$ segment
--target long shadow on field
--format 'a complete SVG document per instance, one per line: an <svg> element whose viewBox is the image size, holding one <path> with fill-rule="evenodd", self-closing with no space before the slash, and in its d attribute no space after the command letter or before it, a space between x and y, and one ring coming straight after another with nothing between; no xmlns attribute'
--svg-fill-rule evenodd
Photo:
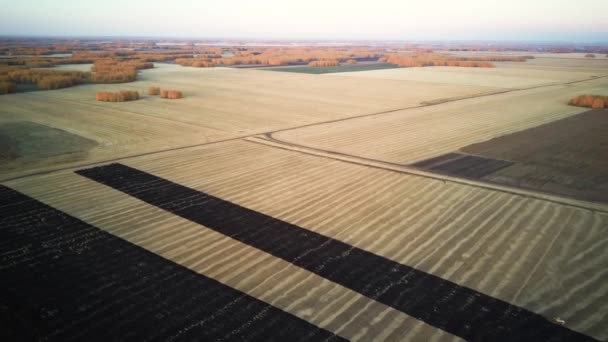
<svg viewBox="0 0 608 342"><path fill-rule="evenodd" d="M0 186L0 321L0 341L165 341L169 340L206 341L226 340L251 341L301 341L342 340L331 333L272 306L138 247L11 189Z"/></svg>
<svg viewBox="0 0 608 342"><path fill-rule="evenodd" d="M527 341L551 341L592 340L591 338L554 323L535 313L454 283L311 231L240 206L210 195L121 164L111 164L76 172L81 175L111 187L160 208L209 228L282 259L384 304L392 307L431 325L468 340L482 341L516 340Z"/></svg>

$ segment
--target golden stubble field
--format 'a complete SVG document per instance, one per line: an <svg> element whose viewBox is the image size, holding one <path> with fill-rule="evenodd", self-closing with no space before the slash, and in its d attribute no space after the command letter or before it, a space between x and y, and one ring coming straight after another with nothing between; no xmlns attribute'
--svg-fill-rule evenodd
<svg viewBox="0 0 608 342"><path fill-rule="evenodd" d="M605 205L586 206L585 202L570 203L443 177L409 173L363 165L365 158L404 165L474 143L580 113L586 109L567 106L566 101L574 95L607 91L608 79L589 77L607 75L606 69L579 59L537 58L537 68L526 64L500 64L497 69L393 70L389 77L378 77L376 71L354 75L304 75L255 70L215 69L191 69L159 64L157 69L144 71L140 81L122 85L77 87L63 90L0 97L0 123L28 121L67 131L99 143L78 160L56 158L27 164L2 164L3 184L150 251L351 340L459 340L455 336L325 278L234 239L72 172L83 165L118 159L121 163L299 226L535 312L552 321L559 319L569 328L602 340L608 339L607 235L608 213ZM108 104L94 101L95 91L127 89L143 91L151 85L185 91L186 98L174 102L148 97L136 102ZM333 159L329 155L301 153L280 142L342 153L359 163ZM277 131L270 136L279 142L271 147L241 138ZM408 74L426 75L422 80L392 79ZM63 170L40 175L25 175L58 168ZM440 104L420 107L420 103L434 101ZM477 84L488 73L488 85Z"/></svg>
<svg viewBox="0 0 608 342"><path fill-rule="evenodd" d="M78 158L59 156L43 160L4 162L0 171L1 179L62 167L78 165L169 149L200 144L355 116L416 106L422 102L448 97L463 97L499 91L497 87L462 86L446 84L357 79L251 70L221 68L207 69L186 68L167 64L157 64L157 68L143 71L138 82L110 85L86 85L61 90L27 93L0 97L0 123L27 121L59 129L97 142L98 146ZM95 93L101 91L136 90L144 94L149 86L182 90L187 98L171 101L147 95L141 100L127 103L103 103L95 101Z"/></svg>
<svg viewBox="0 0 608 342"><path fill-rule="evenodd" d="M446 138L452 146L469 143L574 114L578 110L562 105L573 94L604 90L605 83L599 81L568 84L551 89L550 85L581 81L605 74L608 61L576 58L538 58L525 63L499 63L498 68L462 68L450 67L408 68L322 75L279 73L261 70L221 68L200 69L157 63L155 69L142 71L138 81L124 84L104 85L87 85L53 91L34 92L0 97L0 124L26 121L61 130L96 143L95 148L76 154L3 161L0 171L0 180L27 174L171 149L248 136L389 111L393 113L315 126L277 134L275 138L296 143L400 163L434 154L446 149L439 141ZM186 99L171 101L145 95L142 100L126 103L99 103L93 98L98 91L138 90L143 95L149 86L182 90ZM87 69L88 65L60 66L64 69ZM441 104L437 106L413 109L422 104ZM433 145L422 149L418 145L426 141ZM415 148L415 153L401 151L405 148ZM485 132L474 133L481 125ZM488 95L505 91L511 91L506 94ZM434 137L427 137L425 131L430 131ZM465 100L480 95L486 96Z"/></svg>
<svg viewBox="0 0 608 342"><path fill-rule="evenodd" d="M551 319L562 318L568 327L600 339L608 338L605 319L608 276L603 266L608 260L605 229L608 224L607 212L594 211L504 192L347 163L242 141L233 141L189 149L128 159L125 164L325 235L528 309ZM454 339L450 335L295 266L69 171L49 175L30 177L5 183L11 187L140 246L254 296L347 338L356 340L433 339Z"/></svg>
<svg viewBox="0 0 608 342"><path fill-rule="evenodd" d="M603 77L580 82L536 87L489 96L466 99L437 105L399 111L378 116L372 116L272 133L272 137L276 140L318 149L398 164L407 164L456 150L461 147L563 118L583 112L585 108L568 106L566 101L579 94L608 93L608 79ZM458 79L462 79L464 73L469 72L465 70L458 72ZM608 75L608 68L595 73L605 72L602 76ZM450 71L438 71L449 77ZM396 74L402 71L398 68Z"/></svg>

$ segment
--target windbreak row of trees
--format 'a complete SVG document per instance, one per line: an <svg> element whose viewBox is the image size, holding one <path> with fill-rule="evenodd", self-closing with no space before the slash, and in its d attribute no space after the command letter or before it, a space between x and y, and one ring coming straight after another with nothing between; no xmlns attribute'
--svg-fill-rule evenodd
<svg viewBox="0 0 608 342"><path fill-rule="evenodd" d="M172 99L179 99L183 98L183 94L181 91L173 90L161 90L160 95L161 98Z"/></svg>
<svg viewBox="0 0 608 342"><path fill-rule="evenodd" d="M265 49L236 51L234 56L217 58L217 56L199 56L195 58L180 58L175 60L176 63L183 66L202 67L227 66L240 65L261 65L276 66L300 64L303 65L319 61L316 64L327 66L334 66L334 61L345 62L354 58L376 58L380 56L382 49L350 48L267 48Z"/></svg>
<svg viewBox="0 0 608 342"><path fill-rule="evenodd" d="M336 59L326 59L322 60L312 61L308 64L308 66L315 67L329 67L338 66L340 63L340 61Z"/></svg>
<svg viewBox="0 0 608 342"><path fill-rule="evenodd" d="M36 85L38 89L45 90L49 90L69 87L83 83L88 80L88 73L75 71L62 71L48 70L0 68L0 81L3 85L0 94L12 93L16 91L18 84L25 84Z"/></svg>
<svg viewBox="0 0 608 342"><path fill-rule="evenodd" d="M122 102L138 100L140 97L137 91L123 90L115 93L109 92L98 92L96 95L96 100L106 102Z"/></svg>
<svg viewBox="0 0 608 342"><path fill-rule="evenodd" d="M118 92L98 92L96 95L96 100L103 102L121 102L132 101L140 99L140 94L136 91L126 90L122 90ZM179 99L183 98L183 92L176 90L162 90L158 87L148 87L148 95L160 95L161 98L170 99Z"/></svg>
<svg viewBox="0 0 608 342"><path fill-rule="evenodd" d="M298 64L321 67L337 66L341 63L356 64L356 58L379 58L379 62L386 62L396 64L403 67L440 66L485 67L493 67L492 62L522 62L535 57L529 56L461 56L435 53L427 49L418 49L405 53L386 53L381 49L333 49L329 48L323 49L311 49L286 48L282 49L269 49L257 51L250 50L244 51L237 51L233 57L212 58L208 56L193 58L178 58L175 62L181 66L206 67L240 65L266 65L273 66Z"/></svg>
<svg viewBox="0 0 608 342"><path fill-rule="evenodd" d="M95 83L123 83L135 81L139 70L153 68L154 64L151 62L135 59L107 58L99 58L95 60L90 72L53 70L51 69L41 69L33 67L31 63L23 64L14 64L10 63L0 64L0 80L2 87L0 94L6 94L15 92L20 84L25 85L34 85L41 90L49 90L69 87L88 82Z"/></svg>
<svg viewBox="0 0 608 342"><path fill-rule="evenodd" d="M415 67L438 66L471 67L479 67L490 68L495 66L492 62L522 62L534 57L530 56L458 56L445 54L429 53L415 53L413 54L389 54L380 59L382 61L398 65L402 67Z"/></svg>
<svg viewBox="0 0 608 342"><path fill-rule="evenodd" d="M138 60L103 59L95 61L95 62L91 69L91 81L95 83L119 83L132 82L137 78L138 70L153 68L154 64L150 62L146 62Z"/></svg>
<svg viewBox="0 0 608 342"><path fill-rule="evenodd" d="M580 95L570 100L569 103L571 105L596 109L608 108L608 96L596 95Z"/></svg>

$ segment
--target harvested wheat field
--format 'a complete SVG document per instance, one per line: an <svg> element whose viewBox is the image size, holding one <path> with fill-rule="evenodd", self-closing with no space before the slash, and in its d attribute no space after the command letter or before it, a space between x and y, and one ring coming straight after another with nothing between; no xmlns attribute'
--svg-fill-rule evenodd
<svg viewBox="0 0 608 342"><path fill-rule="evenodd" d="M571 82L605 75L608 67L608 59L602 59L589 61L584 59L567 58L561 59L551 58L541 55L523 62L496 62L497 68L432 67L391 69L360 72L341 73L338 75L361 78L398 80L435 82L437 84L456 84L469 86L473 85L517 89Z"/></svg>
<svg viewBox="0 0 608 342"><path fill-rule="evenodd" d="M198 69L158 63L156 68L141 72L140 80L127 84L86 85L60 90L27 93L0 97L0 122L30 122L65 131L98 143L96 147L84 153L76 160L69 158L49 160L16 160L0 165L0 180L30 173L158 151L263 133L281 129L416 106L425 101L431 101L445 97L465 97L494 92L499 88L474 86L466 87L450 85L440 86L415 82L394 82L359 80L355 82L348 78L334 77L320 78L316 75L281 73L258 70L219 68ZM181 89L187 97L178 101L169 101L153 96L145 96L137 101L126 103L100 103L95 100L95 93L103 91L135 90L143 94L148 87L158 85L166 89Z"/></svg>
<svg viewBox="0 0 608 342"><path fill-rule="evenodd" d="M189 68L157 62L154 69L141 70L138 81L120 84L89 84L58 90L0 96L0 319L2 340L75 341L79 340L426 341L581 341L608 340L608 204L605 198L573 195L575 182L587 195L593 185L605 187L605 110L594 111L566 105L569 99L580 94L608 94L608 71L595 61L537 57L535 70L525 64L497 63L496 68L406 68L317 75L239 68ZM141 100L121 103L97 102L96 92L139 91ZM147 94L148 87L182 90L185 98L173 101ZM522 183L545 181L542 174L567 190L558 191ZM516 168L534 168L528 174Z"/></svg>
<svg viewBox="0 0 608 342"><path fill-rule="evenodd" d="M248 295L343 338L358 340L408 338L417 339L498 338L507 332L535 338L583 338L567 328L601 339L608 337L604 316L607 276L597 268L608 260L603 246L608 214L513 194L347 163L265 146L251 142L237 141L130 159L121 163L5 182L8 187L40 201L64 213ZM111 327L111 320L95 329L109 329L112 334L120 333L121 326ZM449 322L454 314L467 321L465 326ZM556 316L566 321L566 328L552 323ZM103 314L90 307L88 312L90 319ZM500 319L504 328L487 320ZM135 305L120 314L129 316ZM595 274L581 283L583 274ZM398 285L393 282L398 279L411 279ZM444 298L441 289L453 294ZM139 314L143 319L154 312ZM399 291L412 294L402 298Z"/></svg>
<svg viewBox="0 0 608 342"><path fill-rule="evenodd" d="M522 90L514 90L504 93L455 101L379 115L276 132L270 136L276 141L327 151L397 164L408 164L451 152L465 146L560 119L583 112L584 108L568 106L567 102L573 95L588 93L608 93L608 78L603 77L576 83L538 87Z"/></svg>

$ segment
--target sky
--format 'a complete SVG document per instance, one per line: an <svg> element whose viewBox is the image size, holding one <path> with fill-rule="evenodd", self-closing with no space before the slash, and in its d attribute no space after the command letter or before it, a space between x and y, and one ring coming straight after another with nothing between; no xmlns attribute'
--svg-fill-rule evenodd
<svg viewBox="0 0 608 342"><path fill-rule="evenodd" d="M21 36L121 36L220 39L283 39L306 40L460 40L533 41L608 42L608 0L450 0L420 0L416 1L400 0L299 0L216 0L210 1L158 0L0 0L0 35Z"/></svg>

